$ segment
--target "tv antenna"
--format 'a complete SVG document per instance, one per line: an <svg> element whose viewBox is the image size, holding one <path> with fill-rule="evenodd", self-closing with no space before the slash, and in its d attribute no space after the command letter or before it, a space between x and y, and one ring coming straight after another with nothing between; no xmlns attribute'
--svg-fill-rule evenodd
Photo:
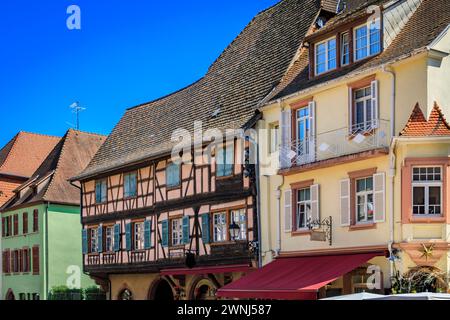
<svg viewBox="0 0 450 320"><path fill-rule="evenodd" d="M79 113L87 109L82 107L81 107L78 101L70 105L70 107L72 110L72 112L76 114L76 130L79 130Z"/></svg>

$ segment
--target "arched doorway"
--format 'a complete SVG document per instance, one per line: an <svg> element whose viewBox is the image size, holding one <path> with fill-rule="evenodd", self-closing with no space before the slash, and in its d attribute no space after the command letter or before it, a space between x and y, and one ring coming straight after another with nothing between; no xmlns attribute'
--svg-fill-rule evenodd
<svg viewBox="0 0 450 320"><path fill-rule="evenodd" d="M171 286L168 281L167 281L163 279L158 279L154 284L151 289L149 293L149 298L150 300L161 301L171 301L175 300L173 291Z"/></svg>
<svg viewBox="0 0 450 320"><path fill-rule="evenodd" d="M10 288L7 292L6 296L6 300L13 301L11 300L16 300L15 297L15 296L12 290Z"/></svg>
<svg viewBox="0 0 450 320"><path fill-rule="evenodd" d="M204 278L200 278L195 281L194 281L190 290L190 294L189 296L191 300L216 300L216 293L217 289L215 285L212 283L210 279Z"/></svg>

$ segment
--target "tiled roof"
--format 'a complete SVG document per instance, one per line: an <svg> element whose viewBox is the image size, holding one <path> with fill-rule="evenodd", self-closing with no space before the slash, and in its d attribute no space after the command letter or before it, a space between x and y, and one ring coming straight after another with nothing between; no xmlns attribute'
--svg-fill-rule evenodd
<svg viewBox="0 0 450 320"><path fill-rule="evenodd" d="M301 42L313 23L320 9L321 2L317 0L285 0L257 15L240 34L224 51L209 69L206 75L195 83L173 94L128 110L114 129L111 134L87 168L77 179L89 177L119 167L169 153L174 144L171 140L172 131L180 128L193 131L194 121L202 121L204 131L209 128L228 129L242 128L255 114L258 102L276 86L296 54ZM216 110L220 110L217 117L212 116Z"/></svg>
<svg viewBox="0 0 450 320"><path fill-rule="evenodd" d="M29 180L16 190L20 193L20 197L13 197L10 201L6 203L2 210L8 210L20 205L42 201L46 201L55 203L80 205L80 190L69 183L68 179L82 171L90 161L106 138L105 136L73 130L71 128L54 148Z"/></svg>
<svg viewBox="0 0 450 320"><path fill-rule="evenodd" d="M5 145L0 151L0 174L22 177L26 178L30 177L55 146L60 139L59 137L49 136L39 134L24 132L19 132L16 136Z"/></svg>
<svg viewBox="0 0 450 320"><path fill-rule="evenodd" d="M400 136L411 137L443 136L450 136L450 126L446 120L439 106L435 103L428 120L425 117L421 109L417 103L405 127L400 134Z"/></svg>
<svg viewBox="0 0 450 320"><path fill-rule="evenodd" d="M264 100L264 102L273 101L326 82L352 73L361 72L390 62L405 56L410 55L431 44L450 23L450 1L444 0L423 0L415 12L391 44L379 55L362 61L336 71L327 73L326 75L309 79L309 53L307 49L303 49L302 53L292 65L284 78L277 87ZM355 17L365 14L367 5L382 4L387 0L365 1L362 7L355 11L349 11L350 14L343 13L337 16L334 20L330 20L326 28L335 27L347 22Z"/></svg>

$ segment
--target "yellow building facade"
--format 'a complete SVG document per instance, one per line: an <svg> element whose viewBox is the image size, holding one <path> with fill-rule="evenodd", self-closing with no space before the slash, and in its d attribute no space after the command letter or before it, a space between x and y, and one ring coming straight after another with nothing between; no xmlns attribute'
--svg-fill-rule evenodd
<svg viewBox="0 0 450 320"><path fill-rule="evenodd" d="M450 115L449 77L450 73L450 35L446 27L429 46L383 61L384 51L377 58L381 63L367 63L368 67L345 71L341 75L315 83L309 79L310 85L297 82L299 90L273 95L260 107L263 117L259 123L261 164L260 175L261 209L261 241L264 266L282 258L371 253L377 255L363 265L333 281L321 290L321 296L371 291L379 293L387 292L396 276L421 266L433 267L446 274L450 273L449 259L450 211L447 203L449 199L448 168L450 156L450 136L438 136L405 137L399 135L409 122L414 106L418 105L426 119L431 116L435 102L444 115ZM421 183L404 176L420 170L436 171L436 182L422 188ZM370 97L363 104L370 112L364 110L364 122L355 120L358 106L368 92ZM422 206L410 203L420 192L426 192L429 197ZM440 189L439 204L434 206L431 198ZM314 46L314 39L308 43L310 56Z"/></svg>

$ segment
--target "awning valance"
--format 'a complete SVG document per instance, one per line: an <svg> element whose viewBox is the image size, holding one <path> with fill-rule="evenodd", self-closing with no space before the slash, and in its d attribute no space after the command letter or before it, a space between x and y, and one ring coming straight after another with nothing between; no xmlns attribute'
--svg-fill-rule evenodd
<svg viewBox="0 0 450 320"><path fill-rule="evenodd" d="M218 290L218 297L249 299L297 300L313 300L317 299L317 293L319 289L364 264L376 256L380 256L380 252L374 253L335 255L307 257L280 258L257 271L253 272L246 276Z"/></svg>

